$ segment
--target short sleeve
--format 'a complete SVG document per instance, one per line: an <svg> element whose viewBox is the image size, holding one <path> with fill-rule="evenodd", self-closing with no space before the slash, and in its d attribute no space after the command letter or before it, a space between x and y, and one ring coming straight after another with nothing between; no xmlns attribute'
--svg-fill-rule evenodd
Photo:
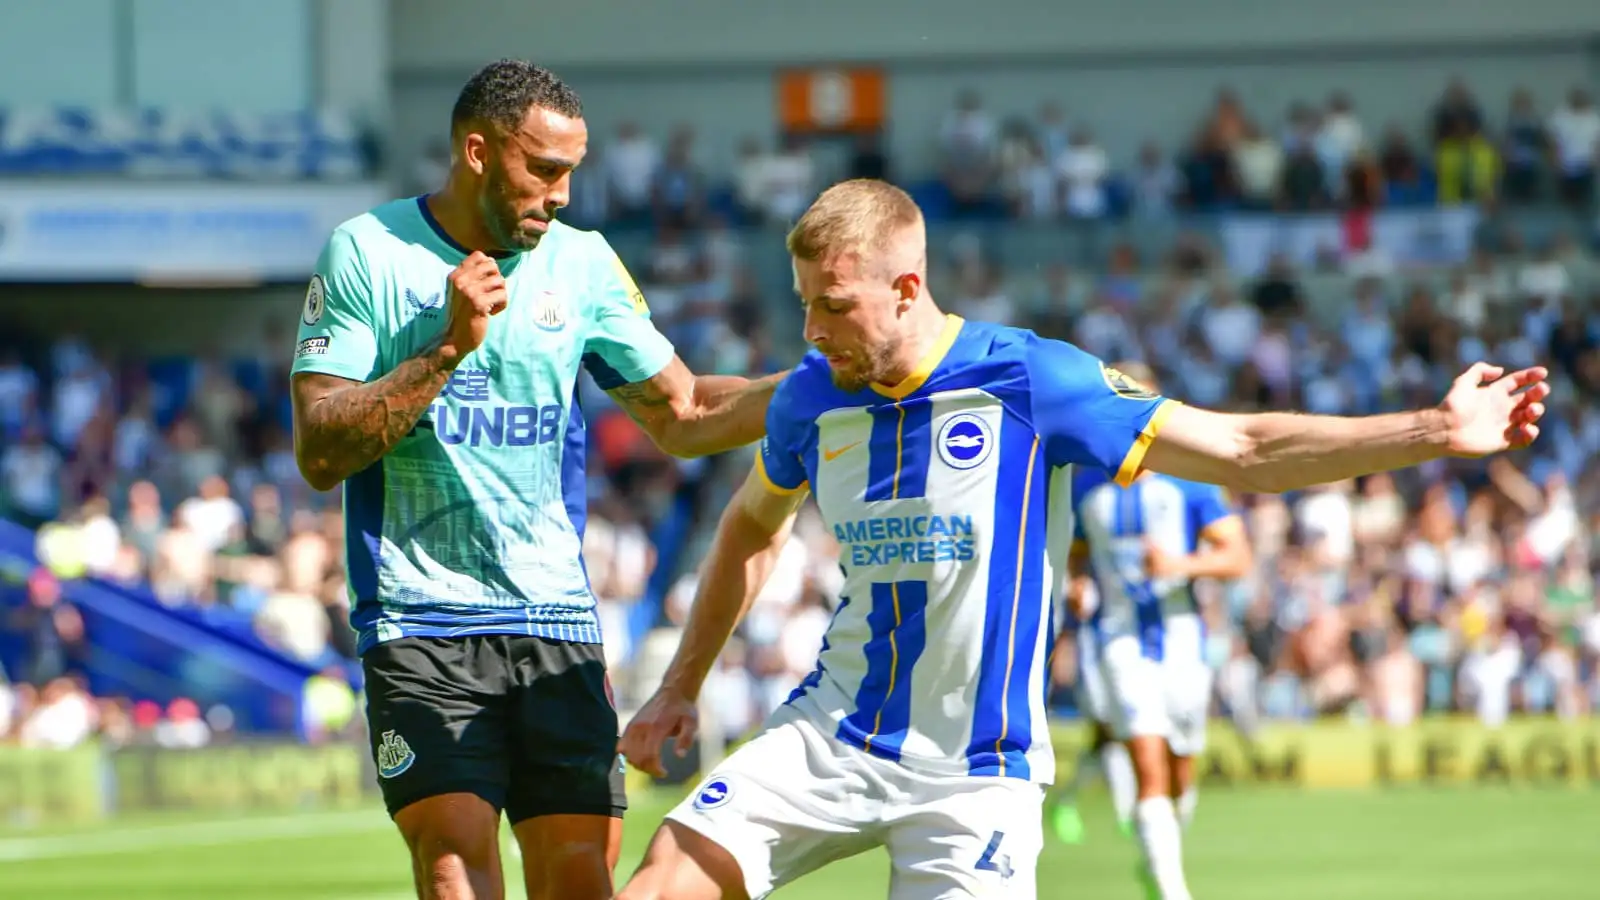
<svg viewBox="0 0 1600 900"><path fill-rule="evenodd" d="M793 389L792 376L780 385L768 407L766 418L767 434L760 443L756 466L765 485L776 494L792 494L808 488L808 477L800 451L805 425L795 416L790 398Z"/></svg>
<svg viewBox="0 0 1600 900"><path fill-rule="evenodd" d="M1233 515L1234 511L1225 491L1222 487L1216 485L1190 482L1185 485L1187 515L1194 540L1197 542L1202 532L1216 522Z"/></svg>
<svg viewBox="0 0 1600 900"><path fill-rule="evenodd" d="M320 255L304 301L291 371L320 373L363 382L373 378L378 359L376 338L373 323L373 294L369 270L353 236L342 228L333 234Z"/></svg>
<svg viewBox="0 0 1600 900"><path fill-rule="evenodd" d="M1053 466L1072 464L1094 465L1114 475L1118 485L1127 486L1139 472L1145 452L1176 403L1158 395L1079 348L1063 342L1035 338L1028 355L1028 377L1033 423L1044 444L1046 459Z"/></svg>
<svg viewBox="0 0 1600 900"><path fill-rule="evenodd" d="M654 326L644 297L619 257L603 238L595 235L598 250L590 270L591 322L583 353L583 363L600 388L608 390L649 379L664 369L676 353L672 345Z"/></svg>

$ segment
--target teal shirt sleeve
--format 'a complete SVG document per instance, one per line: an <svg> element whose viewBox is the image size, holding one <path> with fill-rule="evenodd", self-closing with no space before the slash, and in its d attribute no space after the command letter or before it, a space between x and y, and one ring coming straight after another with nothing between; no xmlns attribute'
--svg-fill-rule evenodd
<svg viewBox="0 0 1600 900"><path fill-rule="evenodd" d="M645 299L620 259L603 237L595 235L595 252L590 275L591 321L583 352L583 364L600 388L608 390L649 379L663 370L676 354L673 345L654 326Z"/></svg>
<svg viewBox="0 0 1600 900"><path fill-rule="evenodd" d="M320 255L303 306L292 369L293 373L312 372L365 382L374 376L378 360L377 343L373 323L373 295L371 281L365 260L350 232L340 229L333 234Z"/></svg>

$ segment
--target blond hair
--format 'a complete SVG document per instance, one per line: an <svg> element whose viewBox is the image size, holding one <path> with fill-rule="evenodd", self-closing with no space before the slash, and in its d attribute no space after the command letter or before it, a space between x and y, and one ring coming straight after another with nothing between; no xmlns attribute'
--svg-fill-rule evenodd
<svg viewBox="0 0 1600 900"><path fill-rule="evenodd" d="M805 212L787 236L786 245L792 257L810 262L825 262L848 256L909 268L920 274L924 273L926 256L924 216L916 203L905 191L886 182L874 179L853 179L835 184L822 193Z"/></svg>

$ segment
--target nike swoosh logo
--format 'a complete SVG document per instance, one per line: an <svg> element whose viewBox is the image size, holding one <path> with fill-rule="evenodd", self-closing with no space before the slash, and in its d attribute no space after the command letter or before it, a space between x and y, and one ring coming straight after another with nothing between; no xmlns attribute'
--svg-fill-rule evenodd
<svg viewBox="0 0 1600 900"><path fill-rule="evenodd" d="M832 461L845 453L858 446L863 442L858 441L833 450L823 449L822 453L825 461Z"/></svg>

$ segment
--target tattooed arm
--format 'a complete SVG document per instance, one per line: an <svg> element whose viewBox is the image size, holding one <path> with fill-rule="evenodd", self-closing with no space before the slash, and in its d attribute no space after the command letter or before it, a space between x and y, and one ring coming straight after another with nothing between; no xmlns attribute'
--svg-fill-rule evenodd
<svg viewBox="0 0 1600 900"><path fill-rule="evenodd" d="M675 356L665 368L650 379L612 389L607 393L637 422L663 451L678 457L698 457L722 452L760 440L765 431L765 415L774 390L786 372L754 380L733 376L695 375Z"/></svg>
<svg viewBox="0 0 1600 900"><path fill-rule="evenodd" d="M415 426L432 401L441 393L454 368L453 362L436 348L401 362L394 370L371 382L363 383L325 374L303 372L295 375L292 384L294 439L296 459L304 479L317 490L326 491L378 460Z"/></svg>

